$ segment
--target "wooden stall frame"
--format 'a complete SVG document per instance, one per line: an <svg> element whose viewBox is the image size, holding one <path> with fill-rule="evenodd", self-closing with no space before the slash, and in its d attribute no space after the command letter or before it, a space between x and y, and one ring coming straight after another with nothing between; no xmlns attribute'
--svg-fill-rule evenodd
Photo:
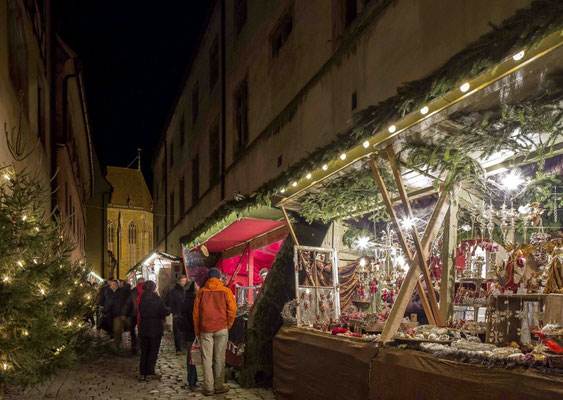
<svg viewBox="0 0 563 400"><path fill-rule="evenodd" d="M424 257L424 254L428 254L437 236L444 219L449 206L449 191L443 190L438 200L423 236L421 244L421 254L417 252L392 308L386 324L379 340L384 343L392 340L399 327L408 303L410 300L420 273L419 258ZM386 205L388 212L395 217L394 224L398 223L392 202L378 167L375 159L371 159L369 163Z"/></svg>

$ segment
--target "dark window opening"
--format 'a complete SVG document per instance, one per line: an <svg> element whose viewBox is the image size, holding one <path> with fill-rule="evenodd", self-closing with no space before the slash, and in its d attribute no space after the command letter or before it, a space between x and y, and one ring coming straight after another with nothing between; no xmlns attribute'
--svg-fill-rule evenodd
<svg viewBox="0 0 563 400"><path fill-rule="evenodd" d="M219 73L219 69L218 46L218 38L216 37L211 47L209 56L210 68L210 91L212 91L218 79Z"/></svg>
<svg viewBox="0 0 563 400"><path fill-rule="evenodd" d="M289 39L293 28L294 10L292 6L285 14L281 19L276 27L270 37L271 42L272 56L274 58L278 57L279 53L281 49Z"/></svg>
<svg viewBox="0 0 563 400"><path fill-rule="evenodd" d="M174 146L172 141L169 147L169 153L170 167L172 168L174 164Z"/></svg>
<svg viewBox="0 0 563 400"><path fill-rule="evenodd" d="M180 217L184 215L185 211L185 181L183 177L180 179L179 186L179 198L180 206L179 204L180 210Z"/></svg>
<svg viewBox="0 0 563 400"><path fill-rule="evenodd" d="M277 161L277 166L278 168L282 166L283 160L283 155L279 155L281 156L278 156Z"/></svg>
<svg viewBox="0 0 563 400"><path fill-rule="evenodd" d="M235 122L236 136L235 151L237 152L243 149L248 143L249 139L248 116L248 78L245 78L243 81L235 91Z"/></svg>
<svg viewBox="0 0 563 400"><path fill-rule="evenodd" d="M209 143L209 169L210 187L214 184L219 177L220 157L220 145L219 128L219 124L217 121L212 128L210 132Z"/></svg>
<svg viewBox="0 0 563 400"><path fill-rule="evenodd" d="M192 161L192 205L195 205L199 199L199 155L196 155L194 159Z"/></svg>
<svg viewBox="0 0 563 400"><path fill-rule="evenodd" d="M180 121L179 130L179 135L180 143L180 147L183 147L185 142L185 120L183 114Z"/></svg>
<svg viewBox="0 0 563 400"><path fill-rule="evenodd" d="M174 193L173 191L170 195L170 227L171 229L174 224L175 220L175 198Z"/></svg>
<svg viewBox="0 0 563 400"><path fill-rule="evenodd" d="M194 124L198 117L199 107L199 102L198 104L199 98L199 88L197 83L196 83L192 91L192 121Z"/></svg>
<svg viewBox="0 0 563 400"><path fill-rule="evenodd" d="M17 95L27 115L29 110L28 91L28 64L26 43L23 29L25 20L21 9L15 0L8 0L8 19L7 23L8 53L9 75Z"/></svg>
<svg viewBox="0 0 563 400"><path fill-rule="evenodd" d="M247 0L234 0L234 17L235 33L237 37L242 30L246 22L247 18Z"/></svg>
<svg viewBox="0 0 563 400"><path fill-rule="evenodd" d="M358 105L357 94L357 93L358 92L354 91L351 96L351 107L352 111L356 109Z"/></svg>
<svg viewBox="0 0 563 400"><path fill-rule="evenodd" d="M348 27L354 20L358 14L357 0L345 0L345 15L344 13L345 21L345 27Z"/></svg>

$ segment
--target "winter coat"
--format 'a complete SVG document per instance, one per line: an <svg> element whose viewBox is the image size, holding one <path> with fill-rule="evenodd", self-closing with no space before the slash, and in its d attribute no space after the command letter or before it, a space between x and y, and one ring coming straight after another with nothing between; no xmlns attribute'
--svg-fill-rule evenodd
<svg viewBox="0 0 563 400"><path fill-rule="evenodd" d="M163 300L155 292L144 292L141 296L139 303L139 309L140 319L138 327L140 337L159 337L163 335L163 320L170 314L170 310L165 305Z"/></svg>
<svg viewBox="0 0 563 400"><path fill-rule="evenodd" d="M131 285L127 283L120 289L122 293L120 293L122 305L121 312L120 316L131 317L136 316L136 306L132 294Z"/></svg>
<svg viewBox="0 0 563 400"><path fill-rule="evenodd" d="M179 316L181 312L181 307L184 300L184 289L180 284L176 283L173 289L168 292L166 296L165 303L170 309L174 316Z"/></svg>
<svg viewBox="0 0 563 400"><path fill-rule="evenodd" d="M234 322L236 315L236 304L231 290L225 287L218 278L209 278L204 287L199 290L196 296L193 309L193 316L194 330L197 337L201 332L208 333L216 332L226 328L230 329Z"/></svg>
<svg viewBox="0 0 563 400"><path fill-rule="evenodd" d="M416 288L411 300L407 306L404 316L406 317L410 317L410 314L417 313L417 320L420 325L428 324L428 320L424 310L420 296ZM428 290L425 282L423 280L422 284L427 298L428 298ZM436 295L437 301L439 301L439 295L438 291L434 290Z"/></svg>
<svg viewBox="0 0 563 400"><path fill-rule="evenodd" d="M187 342L194 341L195 337L195 333L193 319L193 312L194 304L196 296L195 293L186 293L184 300L182 303L180 312L182 317L182 322L180 328L185 337Z"/></svg>
<svg viewBox="0 0 563 400"><path fill-rule="evenodd" d="M138 309L139 304L141 297L144 292L143 287L143 283L138 283L136 287L137 292L137 296L135 301L137 316L137 323L139 323L140 319L140 315Z"/></svg>

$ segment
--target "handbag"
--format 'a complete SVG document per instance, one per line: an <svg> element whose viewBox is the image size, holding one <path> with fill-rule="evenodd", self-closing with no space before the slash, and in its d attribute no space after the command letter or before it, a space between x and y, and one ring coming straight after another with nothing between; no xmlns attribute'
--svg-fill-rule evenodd
<svg viewBox="0 0 563 400"><path fill-rule="evenodd" d="M198 339L196 338L193 343L190 349L190 365L202 365L202 358L201 347Z"/></svg>

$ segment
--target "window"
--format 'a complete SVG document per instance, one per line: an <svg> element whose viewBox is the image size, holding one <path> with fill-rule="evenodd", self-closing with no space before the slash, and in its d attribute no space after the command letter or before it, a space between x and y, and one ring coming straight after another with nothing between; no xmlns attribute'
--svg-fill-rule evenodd
<svg viewBox="0 0 563 400"><path fill-rule="evenodd" d="M136 264L138 255L137 254L137 228L135 222L131 221L128 228L128 241L129 247L128 245L129 253L129 266L133 266Z"/></svg>
<svg viewBox="0 0 563 400"><path fill-rule="evenodd" d="M272 53L272 57L277 58L281 49L285 44L288 40L291 34L293 27L294 10L292 6L284 15L281 19L276 27L270 37Z"/></svg>
<svg viewBox="0 0 563 400"><path fill-rule="evenodd" d="M174 224L175 220L175 196L173 190L170 195L170 226L171 228Z"/></svg>
<svg viewBox="0 0 563 400"><path fill-rule="evenodd" d="M218 79L219 71L218 47L218 39L216 36L211 47L209 55L210 69L210 91L212 91Z"/></svg>
<svg viewBox="0 0 563 400"><path fill-rule="evenodd" d="M179 135L180 145L181 149L184 145L185 141L185 121L184 116L183 114L180 121L179 130Z"/></svg>
<svg viewBox="0 0 563 400"><path fill-rule="evenodd" d="M194 159L192 161L192 205L195 205L199 199L199 155L196 155Z"/></svg>
<svg viewBox="0 0 563 400"><path fill-rule="evenodd" d="M356 17L358 13L357 0L345 0L344 21L345 27L347 27L353 22Z"/></svg>
<svg viewBox="0 0 563 400"><path fill-rule="evenodd" d="M44 149L47 150L46 135L45 107L45 91L43 85L38 78L37 95L37 130L38 136Z"/></svg>
<svg viewBox="0 0 563 400"><path fill-rule="evenodd" d="M220 146L219 129L219 125L218 120L213 126L210 131L209 144L209 158L210 186L212 186L219 177L220 157Z"/></svg>
<svg viewBox="0 0 563 400"><path fill-rule="evenodd" d="M20 100L26 112L28 111L28 88L27 51L24 38L23 26L24 20L22 11L18 5L16 0L8 0L8 52L9 74L11 80L17 95Z"/></svg>
<svg viewBox="0 0 563 400"><path fill-rule="evenodd" d="M235 91L235 128L236 132L235 153L241 150L247 145L249 140L248 117L248 78L245 78L243 81Z"/></svg>
<svg viewBox="0 0 563 400"><path fill-rule="evenodd" d="M198 97L199 99L199 90L198 83L196 83L192 91L192 123L195 123L197 119L199 110Z"/></svg>
<svg viewBox="0 0 563 400"><path fill-rule="evenodd" d="M108 250L109 250L113 252L114 250L114 228L113 223L110 219L107 224L107 234Z"/></svg>
<svg viewBox="0 0 563 400"><path fill-rule="evenodd" d="M247 18L247 0L234 0L234 19L235 33L237 37L242 30L246 22Z"/></svg>
<svg viewBox="0 0 563 400"><path fill-rule="evenodd" d="M169 146L169 152L170 168L172 168L174 164L174 144L172 140Z"/></svg>
<svg viewBox="0 0 563 400"><path fill-rule="evenodd" d="M356 109L358 104L357 97L357 93L358 92L354 91L351 96L351 109L352 111Z"/></svg>
<svg viewBox="0 0 563 400"><path fill-rule="evenodd" d="M185 211L185 182L184 177L182 177L179 182L179 199L180 205L179 203L180 211L180 217L184 215Z"/></svg>

